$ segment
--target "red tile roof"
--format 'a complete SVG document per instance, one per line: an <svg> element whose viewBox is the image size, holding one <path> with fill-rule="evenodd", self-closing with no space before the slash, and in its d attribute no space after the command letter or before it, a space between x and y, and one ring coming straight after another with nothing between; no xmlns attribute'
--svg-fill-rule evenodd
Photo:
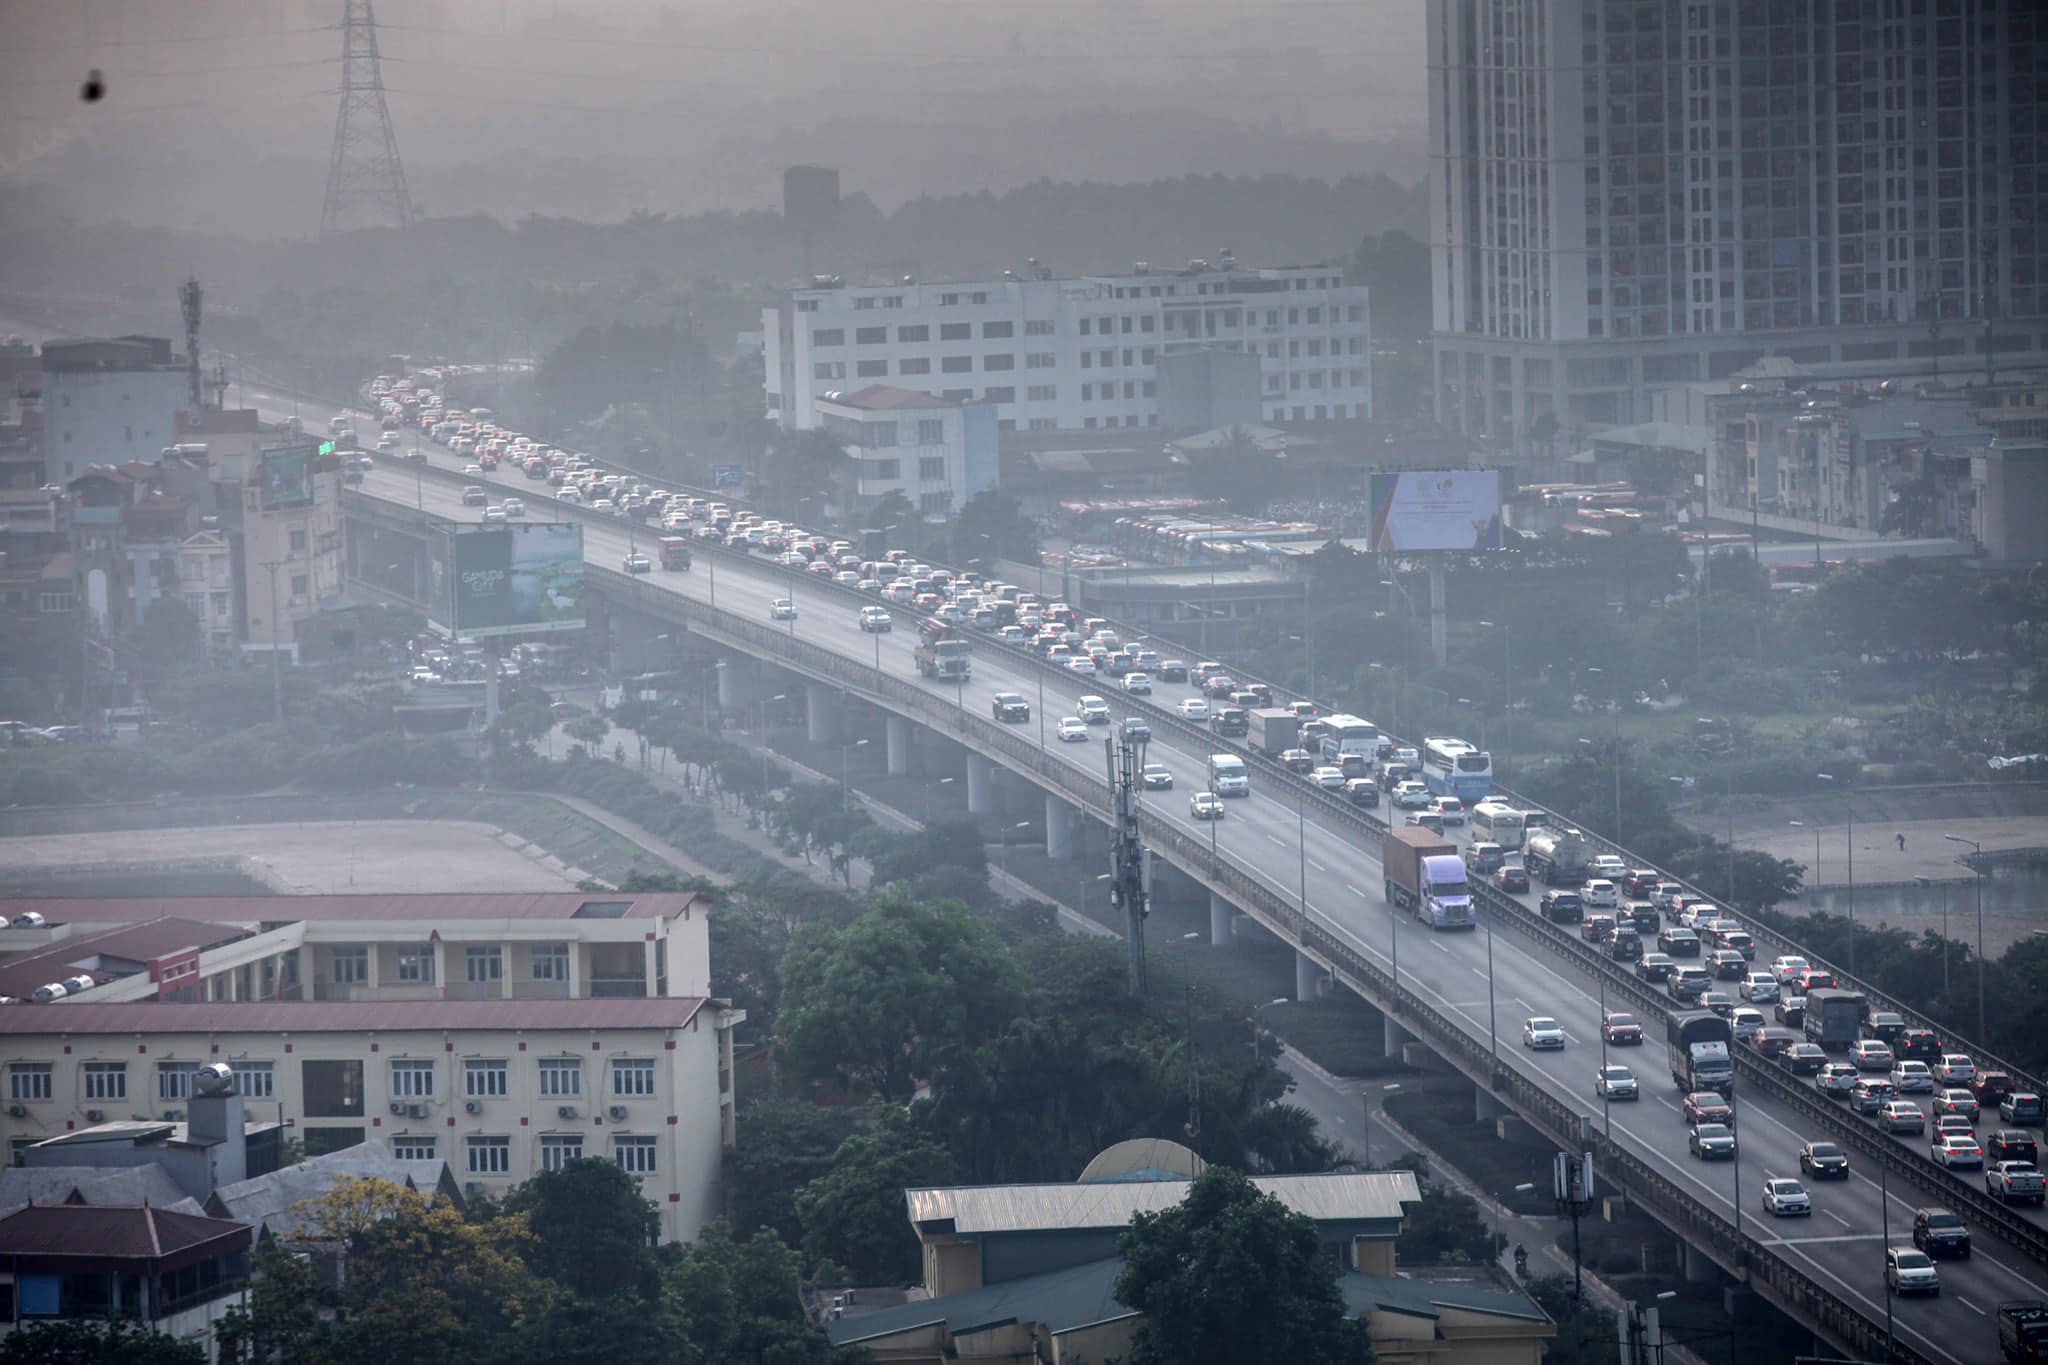
<svg viewBox="0 0 2048 1365"><path fill-rule="evenodd" d="M424 927L437 919L559 919L600 917L577 912L587 905L627 904L626 918L671 918L689 913L696 893L551 892L537 893L478 892L434 894L418 893L220 897L18 898L6 902L9 915L38 911L52 924L133 922L169 916L225 923L271 924L326 920L395 920L420 922Z"/></svg>
<svg viewBox="0 0 2048 1365"><path fill-rule="evenodd" d="M0 1255L44 1259L171 1261L186 1264L246 1248L252 1243L252 1229L245 1223L142 1206L52 1204L30 1205L0 1219Z"/></svg>
<svg viewBox="0 0 2048 1365"><path fill-rule="evenodd" d="M160 916L146 921L67 938L32 951L0 957L0 994L26 998L39 986L84 972L102 981L113 973L71 965L97 955L142 964L178 950L188 948L205 949L246 937L248 929L169 916Z"/></svg>
<svg viewBox="0 0 2048 1365"><path fill-rule="evenodd" d="M428 1030L584 1030L687 1027L707 1002L704 997L606 998L567 999L302 1002L91 1002L15 1005L0 1009L0 1035L345 1032Z"/></svg>

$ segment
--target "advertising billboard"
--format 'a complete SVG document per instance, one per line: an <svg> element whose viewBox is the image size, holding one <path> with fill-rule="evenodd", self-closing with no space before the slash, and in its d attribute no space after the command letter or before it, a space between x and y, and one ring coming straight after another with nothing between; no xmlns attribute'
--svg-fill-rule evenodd
<svg viewBox="0 0 2048 1365"><path fill-rule="evenodd" d="M309 443L303 446L264 449L260 458L259 484L263 510L271 510L310 505L314 500L313 477L314 447Z"/></svg>
<svg viewBox="0 0 2048 1365"><path fill-rule="evenodd" d="M1447 470L1376 473L1369 476L1372 513L1370 548L1375 551L1411 552L1415 551L1497 549L1503 544L1499 472Z"/></svg>
<svg viewBox="0 0 2048 1365"><path fill-rule="evenodd" d="M453 627L458 636L473 637L580 629L585 625L585 579L580 525L570 523L533 523L514 525L467 527L454 530L450 555Z"/></svg>
<svg viewBox="0 0 2048 1365"><path fill-rule="evenodd" d="M721 489L728 488L737 488L743 485L743 471L741 466L733 464L714 464L713 469L714 486Z"/></svg>

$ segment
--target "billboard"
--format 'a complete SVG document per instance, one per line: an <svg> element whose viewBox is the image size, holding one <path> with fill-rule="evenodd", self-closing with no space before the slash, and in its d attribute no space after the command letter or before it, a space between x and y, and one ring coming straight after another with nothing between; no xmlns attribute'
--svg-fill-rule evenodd
<svg viewBox="0 0 2048 1365"><path fill-rule="evenodd" d="M263 451L260 458L259 484L262 506L265 511L310 505L314 500L313 478L314 448L310 443L304 446L274 448Z"/></svg>
<svg viewBox="0 0 2048 1365"><path fill-rule="evenodd" d="M585 625L585 578L580 526L573 523L532 523L515 525L463 527L452 532L449 583L454 633L474 637L579 629Z"/></svg>
<svg viewBox="0 0 2048 1365"><path fill-rule="evenodd" d="M1376 473L1370 476L1371 523L1370 548L1375 551L1409 551L1499 549L1503 543L1499 472L1447 470Z"/></svg>
<svg viewBox="0 0 2048 1365"><path fill-rule="evenodd" d="M743 471L741 466L732 464L713 464L713 485L719 489L741 487L743 482Z"/></svg>

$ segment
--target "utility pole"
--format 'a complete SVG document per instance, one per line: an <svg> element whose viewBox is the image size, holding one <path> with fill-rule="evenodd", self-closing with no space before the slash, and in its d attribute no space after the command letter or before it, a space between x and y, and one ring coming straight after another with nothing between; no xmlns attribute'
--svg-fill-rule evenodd
<svg viewBox="0 0 2048 1365"><path fill-rule="evenodd" d="M1143 997L1148 990L1144 956L1143 927L1149 912L1151 881L1151 852L1142 845L1139 828L1140 782L1146 743L1121 736L1104 741L1113 812L1109 875L1112 905L1125 911L1129 966L1128 990L1133 997Z"/></svg>
<svg viewBox="0 0 2048 1365"><path fill-rule="evenodd" d="M371 0L345 0L340 96L321 223L322 237L359 226L411 227L415 219L381 79L381 61Z"/></svg>
<svg viewBox="0 0 2048 1365"><path fill-rule="evenodd" d="M264 562L263 567L268 571L270 583L270 614L269 623L271 666L273 682L274 721L281 726L284 721L281 666L279 652L282 643L278 617L278 597L277 582L278 571L286 561L273 560Z"/></svg>
<svg viewBox="0 0 2048 1365"><path fill-rule="evenodd" d="M1561 1152L1554 1155L1553 1172L1556 1207L1559 1216L1571 1218L1573 1233L1574 1289L1574 1361L1583 1361L1583 1275L1580 1218L1592 1208L1594 1200L1593 1165L1590 1151L1575 1157Z"/></svg>

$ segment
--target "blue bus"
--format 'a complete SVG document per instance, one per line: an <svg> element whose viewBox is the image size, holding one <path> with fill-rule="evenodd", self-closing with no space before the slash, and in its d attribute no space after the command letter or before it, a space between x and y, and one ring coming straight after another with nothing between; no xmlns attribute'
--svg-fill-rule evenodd
<svg viewBox="0 0 2048 1365"><path fill-rule="evenodd" d="M1490 754L1461 739L1450 737L1429 737L1424 740L1421 757L1422 778L1433 794L1456 796L1469 807L1491 793L1492 766Z"/></svg>

